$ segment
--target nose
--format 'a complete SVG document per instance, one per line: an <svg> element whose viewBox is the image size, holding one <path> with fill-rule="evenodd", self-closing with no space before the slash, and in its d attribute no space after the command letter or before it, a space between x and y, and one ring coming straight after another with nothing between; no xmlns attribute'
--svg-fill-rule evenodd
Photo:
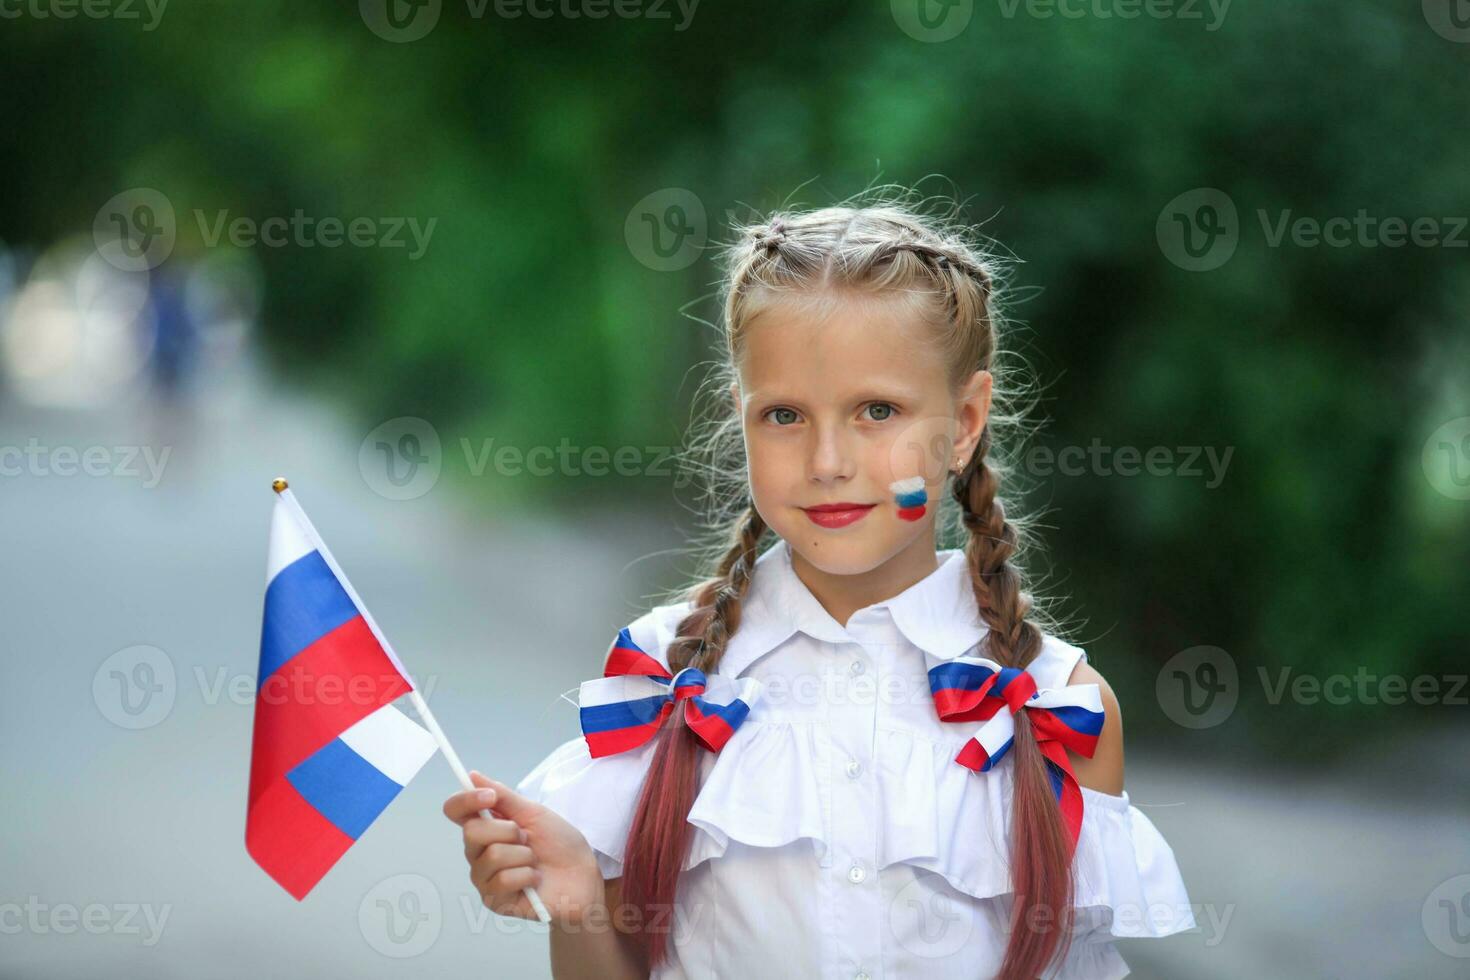
<svg viewBox="0 0 1470 980"><path fill-rule="evenodd" d="M814 434L808 464L810 479L815 482L841 482L849 479L853 476L856 466L848 433L839 425L829 425L814 426Z"/></svg>

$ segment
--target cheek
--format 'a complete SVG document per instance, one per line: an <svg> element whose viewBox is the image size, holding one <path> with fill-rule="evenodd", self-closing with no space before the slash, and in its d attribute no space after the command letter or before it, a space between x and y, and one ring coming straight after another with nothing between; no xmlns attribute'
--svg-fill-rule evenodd
<svg viewBox="0 0 1470 980"><path fill-rule="evenodd" d="M791 462L784 458L784 454L774 447L757 444L747 444L746 460L752 494L758 504L775 503L788 494L790 475L793 471Z"/></svg>

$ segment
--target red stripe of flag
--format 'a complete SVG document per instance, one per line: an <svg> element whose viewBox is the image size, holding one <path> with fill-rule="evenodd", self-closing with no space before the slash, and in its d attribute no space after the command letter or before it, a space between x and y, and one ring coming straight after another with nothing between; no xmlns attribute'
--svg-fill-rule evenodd
<svg viewBox="0 0 1470 980"><path fill-rule="evenodd" d="M253 803L273 782L364 717L411 690L360 615L337 627L291 658L258 687L254 722L249 800Z"/></svg>

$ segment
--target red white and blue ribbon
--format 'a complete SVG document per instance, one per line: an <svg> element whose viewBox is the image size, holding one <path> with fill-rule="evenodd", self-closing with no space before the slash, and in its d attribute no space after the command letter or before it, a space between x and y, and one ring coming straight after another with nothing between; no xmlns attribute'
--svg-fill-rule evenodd
<svg viewBox="0 0 1470 980"><path fill-rule="evenodd" d="M984 657L959 657L929 669L929 682L940 719L949 722L984 722L961 750L955 761L977 772L986 772L996 765L1012 746L1016 713L1024 709L1048 766L1052 784L1073 846L1079 837L1083 813L1082 793L1068 758L1068 749L1088 759L1093 755L1105 719L1098 684L1088 683L1039 690L1034 676L1024 669L1007 667Z"/></svg>
<svg viewBox="0 0 1470 980"><path fill-rule="evenodd" d="M580 723L592 757L603 757L632 749L649 742L679 703L683 704L684 720L705 748L715 753L721 750L747 716L759 693L760 682L750 677L736 681L718 674L711 677L690 666L673 675L634 642L627 628L622 629L610 650L603 677L581 683L579 694Z"/></svg>

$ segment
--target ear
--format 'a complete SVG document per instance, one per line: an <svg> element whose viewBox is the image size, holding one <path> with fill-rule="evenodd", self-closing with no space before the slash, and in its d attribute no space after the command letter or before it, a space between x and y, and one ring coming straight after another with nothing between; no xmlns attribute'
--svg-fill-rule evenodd
<svg viewBox="0 0 1470 980"><path fill-rule="evenodd" d="M975 451L989 416L993 386L993 377L988 370L975 371L961 391L955 409L955 456L968 460Z"/></svg>

